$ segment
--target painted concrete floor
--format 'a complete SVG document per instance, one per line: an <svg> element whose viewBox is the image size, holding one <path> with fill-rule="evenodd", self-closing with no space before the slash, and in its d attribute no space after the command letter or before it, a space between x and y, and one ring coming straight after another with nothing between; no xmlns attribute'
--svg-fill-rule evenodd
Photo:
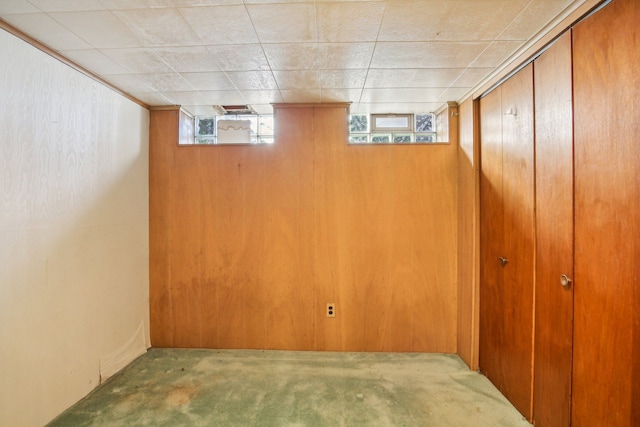
<svg viewBox="0 0 640 427"><path fill-rule="evenodd" d="M53 421L50 426L285 426L457 426L531 426L483 375L470 371L456 355L403 353L350 353L177 349L152 349Z"/></svg>

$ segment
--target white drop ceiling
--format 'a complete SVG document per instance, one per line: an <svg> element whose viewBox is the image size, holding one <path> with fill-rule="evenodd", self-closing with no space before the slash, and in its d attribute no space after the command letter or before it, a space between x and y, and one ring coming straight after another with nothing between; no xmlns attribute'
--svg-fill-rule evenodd
<svg viewBox="0 0 640 427"><path fill-rule="evenodd" d="M583 0L200 0L0 0L0 18L20 30L150 106L180 105L194 115L213 114L212 105L248 104L261 113L271 112L271 103L352 102L351 111L363 113L403 113L436 111L448 101L461 101L512 56L537 37L545 26L582 4Z"/></svg>

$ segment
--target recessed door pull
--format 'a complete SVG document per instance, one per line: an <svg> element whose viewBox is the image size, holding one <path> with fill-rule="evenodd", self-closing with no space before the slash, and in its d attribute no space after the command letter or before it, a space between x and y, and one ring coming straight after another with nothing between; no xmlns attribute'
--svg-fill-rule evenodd
<svg viewBox="0 0 640 427"><path fill-rule="evenodd" d="M508 259L501 257L499 257L500 264L504 267L508 262Z"/></svg>
<svg viewBox="0 0 640 427"><path fill-rule="evenodd" d="M563 288L568 289L571 287L572 281L566 274L562 274L560 278L560 282Z"/></svg>

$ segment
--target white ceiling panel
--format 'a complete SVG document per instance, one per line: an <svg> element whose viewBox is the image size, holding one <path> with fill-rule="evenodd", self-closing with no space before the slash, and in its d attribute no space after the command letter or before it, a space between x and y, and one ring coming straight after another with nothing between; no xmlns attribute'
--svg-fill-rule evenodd
<svg viewBox="0 0 640 427"><path fill-rule="evenodd" d="M272 102L351 102L353 112L424 112L437 110L447 101L460 101L547 26L588 0L0 0L0 18L126 92L150 105L181 104L190 112L213 112L211 105L248 104L267 112Z"/></svg>
<svg viewBox="0 0 640 427"><path fill-rule="evenodd" d="M49 14L52 18L71 31L96 48L108 48L137 47L142 46L140 42L128 27L109 11L89 11L87 12L75 12L55 13Z"/></svg>
<svg viewBox="0 0 640 427"><path fill-rule="evenodd" d="M48 46L56 50L63 49L91 49L91 45L63 26L48 15L44 13L29 13L27 14L13 14L6 16L5 20L12 25L21 29L37 40L41 41L45 41Z"/></svg>
<svg viewBox="0 0 640 427"><path fill-rule="evenodd" d="M258 40L251 21L243 5L233 5L229 6L217 6L203 7L181 8L178 9L193 30L200 38L202 44L214 45L217 44L233 44L254 43L258 42Z"/></svg>
<svg viewBox="0 0 640 427"><path fill-rule="evenodd" d="M247 5L246 7L251 17L251 21L259 38L260 42L267 43L317 42L317 36L315 6L313 3L293 3L291 4Z"/></svg>
<svg viewBox="0 0 640 427"><path fill-rule="evenodd" d="M230 90L237 89L229 78L226 73L220 71L218 72L207 72L185 73L181 73L181 75L195 90Z"/></svg>
<svg viewBox="0 0 640 427"><path fill-rule="evenodd" d="M321 42L349 42L376 41L385 9L385 2L379 1L374 1L370 2L321 3L317 3L318 39Z"/></svg>
<svg viewBox="0 0 640 427"><path fill-rule="evenodd" d="M119 20L123 22L142 43L146 46L188 46L200 44L200 39L192 30L177 9L169 8L150 8L146 9L124 10L117 10L112 12Z"/></svg>
<svg viewBox="0 0 640 427"><path fill-rule="evenodd" d="M124 48L120 49L101 49L100 51L113 61L123 65L130 73L165 73L174 71L165 61L160 58L154 50L149 48Z"/></svg>

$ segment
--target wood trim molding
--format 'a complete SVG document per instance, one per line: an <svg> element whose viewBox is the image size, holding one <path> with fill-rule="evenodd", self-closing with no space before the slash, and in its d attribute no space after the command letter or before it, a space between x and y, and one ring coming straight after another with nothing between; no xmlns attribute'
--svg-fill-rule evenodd
<svg viewBox="0 0 640 427"><path fill-rule="evenodd" d="M79 72L96 81L146 109L150 109L149 105L125 92L87 69L65 57L58 52L34 38L14 27L0 18L0 28L17 37L27 43Z"/></svg>

